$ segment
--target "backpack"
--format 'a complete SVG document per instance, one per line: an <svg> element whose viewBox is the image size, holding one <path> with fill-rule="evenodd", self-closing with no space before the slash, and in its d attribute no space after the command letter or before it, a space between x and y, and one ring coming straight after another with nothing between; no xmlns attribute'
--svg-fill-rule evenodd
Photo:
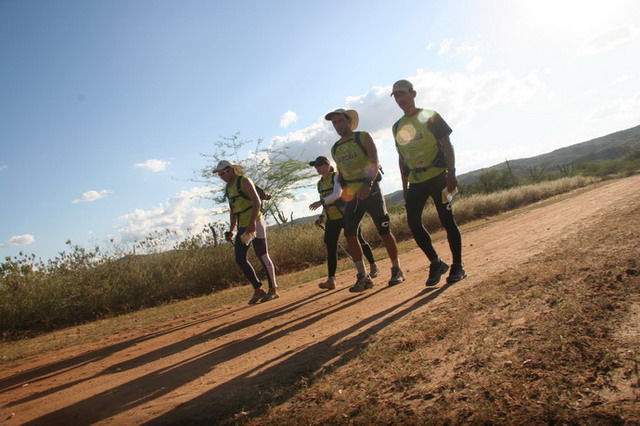
<svg viewBox="0 0 640 426"><path fill-rule="evenodd" d="M360 132L354 132L354 141L366 156L368 156L368 153L365 147L360 138ZM381 166L379 166L379 172L376 177L376 182L380 182L382 179L382 174L384 174L383 170ZM337 143L333 145L331 151L332 155L335 159L335 151ZM343 186L345 183L341 173L340 175L341 183Z"/></svg>
<svg viewBox="0 0 640 426"><path fill-rule="evenodd" d="M258 196L261 201L265 201L269 200L273 197L262 188L254 183L255 190ZM239 195L246 199L249 199L249 196L245 194L242 190L242 184L243 176L238 176L240 177L236 180L236 184L237 190ZM228 192L228 185L225 189L225 196L229 199Z"/></svg>
<svg viewBox="0 0 640 426"><path fill-rule="evenodd" d="M420 168L420 172L426 170L432 167L441 167L446 168L447 166L445 155L440 143L436 138L438 152L432 163L428 166ZM394 123L392 130L394 139L396 143L396 136L400 121L400 119ZM402 166L406 176L408 176L411 170L405 163L401 156L400 158L401 162L402 162Z"/></svg>

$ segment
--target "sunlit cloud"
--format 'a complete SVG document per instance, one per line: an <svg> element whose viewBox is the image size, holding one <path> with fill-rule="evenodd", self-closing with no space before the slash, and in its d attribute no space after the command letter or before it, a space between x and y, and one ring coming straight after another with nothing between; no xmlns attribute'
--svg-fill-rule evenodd
<svg viewBox="0 0 640 426"><path fill-rule="evenodd" d="M456 55L460 55L470 53L476 52L480 49L478 44L462 44L456 48Z"/></svg>
<svg viewBox="0 0 640 426"><path fill-rule="evenodd" d="M476 56L472 58L472 59L466 66L466 70L471 73L476 71L482 64L482 57L478 56Z"/></svg>
<svg viewBox="0 0 640 426"><path fill-rule="evenodd" d="M207 223L211 222L212 215L211 206L212 202L204 198L212 196L212 187L195 187L188 190L181 191L156 208L151 210L137 209L119 218L125 224L118 229L123 242L129 242L138 241L157 232L162 233L169 231L175 234L177 238L184 237L192 231L199 232Z"/></svg>
<svg viewBox="0 0 640 426"><path fill-rule="evenodd" d="M134 164L134 167L141 168L149 170L153 172L158 172L166 170L171 163L172 162L162 160L154 159L149 159L142 163L138 163Z"/></svg>
<svg viewBox="0 0 640 426"><path fill-rule="evenodd" d="M76 203L91 202L104 198L112 194L114 192L111 190L105 190L99 191L91 190L83 193L80 199L72 200L72 203Z"/></svg>
<svg viewBox="0 0 640 426"><path fill-rule="evenodd" d="M442 55L443 54L447 52L451 47L453 43L453 39L444 39L440 44L440 48L438 54Z"/></svg>
<svg viewBox="0 0 640 426"><path fill-rule="evenodd" d="M0 245L0 247L12 247L27 246L35 243L35 237L30 234L23 234L21 235L13 236L6 241Z"/></svg>
<svg viewBox="0 0 640 426"><path fill-rule="evenodd" d="M579 50L579 54L583 56L601 54L613 50L619 46L636 39L640 34L640 28L633 26L630 24L626 24L620 26L606 29L595 35L586 42Z"/></svg>
<svg viewBox="0 0 640 426"><path fill-rule="evenodd" d="M635 126L640 120L640 94L635 94L637 95L627 98L620 98L609 102L593 110L584 120L587 122L598 120L618 122L621 128Z"/></svg>
<svg viewBox="0 0 640 426"><path fill-rule="evenodd" d="M280 121L280 127L282 128L286 128L290 125L296 122L298 118L298 114L293 111L289 110L283 114Z"/></svg>

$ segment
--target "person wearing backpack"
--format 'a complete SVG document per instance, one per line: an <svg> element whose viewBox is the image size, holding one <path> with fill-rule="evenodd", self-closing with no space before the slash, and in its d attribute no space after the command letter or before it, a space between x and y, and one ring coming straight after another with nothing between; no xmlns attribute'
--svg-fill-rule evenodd
<svg viewBox="0 0 640 426"><path fill-rule="evenodd" d="M320 289L335 290L335 275L337 267L337 257L338 242L341 232L344 227L344 202L341 198L342 189L339 180L339 176L331 165L328 157L320 156L308 163L322 176L316 185L321 199L309 205L309 210L315 210L323 206L323 212L315 222L316 226L324 228L324 240L327 250L328 280L319 284ZM362 250L369 263L370 268L369 276L374 279L379 273L371 247L365 239L359 227L357 237ZM326 216L326 224L322 225Z"/></svg>
<svg viewBox="0 0 640 426"><path fill-rule="evenodd" d="M400 266L399 261L396 240L390 229L390 220L383 195L378 182L381 178L376 146L368 132L354 132L358 125L359 117L355 110L337 109L325 115L325 119L332 122L333 127L341 138L333 145L331 152L338 169L342 185L342 197L346 203L344 212L345 218L344 233L348 243L350 253L357 269L357 276L356 283L349 288L349 292L360 292L373 287L373 281L366 271L362 258L363 253L358 240L357 235L360 223L365 213L369 213L384 244L392 264L389 286L397 285L406 279Z"/></svg>
<svg viewBox="0 0 640 426"><path fill-rule="evenodd" d="M454 218L451 201L453 196L457 191L457 180L455 172L455 159L454 150L450 140L451 128L437 112L416 107L415 102L416 93L411 82L399 79L393 86L391 95L405 114L394 124L392 129L398 154L408 224L416 242L430 261L429 274L425 286L433 286L438 284L443 274L449 270L449 265L442 261L433 246L431 238L422 221L422 213L429 196L434 201L440 222L445 229L453 260L447 282L451 284L461 280L467 276L462 263L462 243L461 234Z"/></svg>
<svg viewBox="0 0 640 426"><path fill-rule="evenodd" d="M254 184L249 178L244 176L244 171L242 166L232 164L225 160L221 160L214 170L225 183L225 195L229 201L230 209L230 231L225 233L226 240L234 244L235 260L255 290L248 304L255 304L259 302L266 302L278 298L275 268L268 252L268 246L266 236L266 223L262 215L261 208L262 202ZM262 289L262 284L248 258L248 252L250 244L253 244L254 252L262 264L267 274L268 286L268 293ZM234 239L234 231L237 226L237 231Z"/></svg>

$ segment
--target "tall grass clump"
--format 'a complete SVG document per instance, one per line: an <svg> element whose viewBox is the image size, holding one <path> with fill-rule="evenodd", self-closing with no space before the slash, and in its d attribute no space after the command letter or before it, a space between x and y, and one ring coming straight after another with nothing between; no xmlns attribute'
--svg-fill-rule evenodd
<svg viewBox="0 0 640 426"><path fill-rule="evenodd" d="M160 237L154 236L140 243L148 249L145 255L124 254L118 250L104 253L99 247L90 250L68 243L68 251L45 263L30 255L22 254L5 260L0 266L0 333L8 339L25 333L49 330L190 297L207 294L234 286L248 284L234 261L233 247L229 244L220 244L204 232L175 244L173 250L161 251L153 247L164 247ZM512 189L485 195L475 195L455 200L455 217L460 224L497 214L593 183L597 179L577 176ZM326 255L322 231L310 223L300 225L269 228L269 252L280 275L325 263ZM399 241L411 239L403 207L391 209L392 230ZM440 226L433 204L429 202L424 214L424 222L430 232L438 230ZM363 228L368 240L374 245L379 245L380 241L370 220L364 219ZM251 259L261 275L262 269L251 251Z"/></svg>

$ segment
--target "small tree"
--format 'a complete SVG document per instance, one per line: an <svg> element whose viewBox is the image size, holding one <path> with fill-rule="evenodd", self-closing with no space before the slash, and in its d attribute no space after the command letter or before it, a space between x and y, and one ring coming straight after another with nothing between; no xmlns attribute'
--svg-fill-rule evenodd
<svg viewBox="0 0 640 426"><path fill-rule="evenodd" d="M293 191L311 186L311 179L316 175L306 162L295 159L288 155L285 148L266 147L262 138L255 141L241 139L239 132L229 137L223 137L214 144L216 148L213 154L200 154L207 160L208 165L198 171L199 175L204 181L212 186L216 192L212 198L218 204L226 203L223 192L224 184L217 176L214 170L219 160L226 160L244 167L246 173L256 184L260 186L270 195L271 199L263 202L263 208L266 214L272 216L278 225L285 223L289 220L282 210L282 201L289 199L294 199ZM249 151L245 158L241 152Z"/></svg>

